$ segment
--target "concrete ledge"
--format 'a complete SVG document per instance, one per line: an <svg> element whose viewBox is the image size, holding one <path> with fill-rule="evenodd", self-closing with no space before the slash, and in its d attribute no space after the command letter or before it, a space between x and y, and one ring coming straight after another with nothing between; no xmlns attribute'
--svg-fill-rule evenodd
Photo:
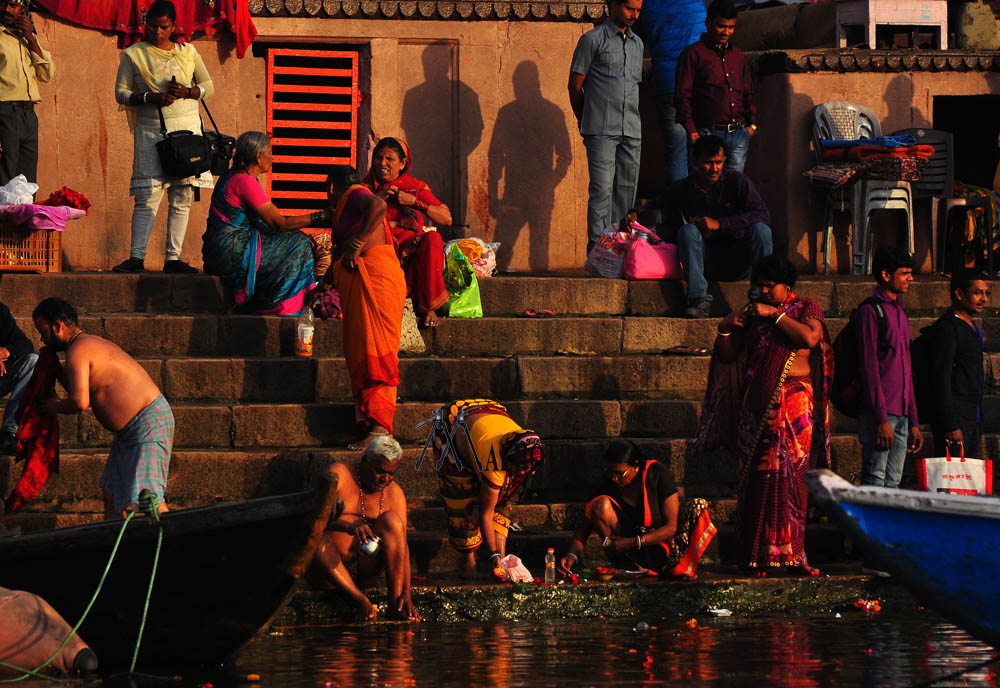
<svg viewBox="0 0 1000 688"><path fill-rule="evenodd" d="M800 615L850 609L856 600L878 598L886 605L913 606L917 603L902 587L857 574L828 575L817 578L771 578L757 579L705 572L694 582L670 581L590 583L575 585L414 585L413 600L423 618L430 621L448 622L567 618L631 617L653 623L680 624L693 616L699 618L712 608L733 609L735 623L742 616L775 614ZM351 619L352 609L344 597L336 593L302 589L276 621L278 627L326 623ZM381 609L386 602L382 585L367 591Z"/></svg>

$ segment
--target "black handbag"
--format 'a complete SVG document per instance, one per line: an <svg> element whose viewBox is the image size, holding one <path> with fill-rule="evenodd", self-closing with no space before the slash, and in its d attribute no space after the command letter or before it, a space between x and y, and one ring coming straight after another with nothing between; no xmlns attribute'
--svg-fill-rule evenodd
<svg viewBox="0 0 1000 688"><path fill-rule="evenodd" d="M211 159L210 169L213 175L220 176L229 170L235 150L236 139L232 136L221 134L216 123L204 101L200 101L209 118L215 131L205 132L203 127L203 133L208 143Z"/></svg>
<svg viewBox="0 0 1000 688"><path fill-rule="evenodd" d="M214 132L205 132L203 124L201 134L195 134L187 129L167 133L162 107L158 107L163 139L155 144L165 175L170 177L185 178L199 175L208 170L218 177L228 171L234 153L236 140L231 136L221 134L206 104L201 102L215 130Z"/></svg>
<svg viewBox="0 0 1000 688"><path fill-rule="evenodd" d="M162 140L155 144L165 176L183 179L192 176L197 176L211 168L211 150L207 138L202 134L195 134L188 130L180 130L167 133L161 106L157 106L160 119Z"/></svg>

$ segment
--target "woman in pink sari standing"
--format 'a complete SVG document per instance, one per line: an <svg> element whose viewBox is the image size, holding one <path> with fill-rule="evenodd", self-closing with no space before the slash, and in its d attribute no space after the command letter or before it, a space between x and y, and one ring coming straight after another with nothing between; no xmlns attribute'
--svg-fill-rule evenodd
<svg viewBox="0 0 1000 688"><path fill-rule="evenodd" d="M692 453L699 454L725 443L739 459L736 526L742 548L744 566L762 576L779 568L815 576L820 572L808 564L804 548L805 522L808 492L804 479L806 471L829 462L829 429L828 396L833 374L832 350L819 303L792 292L797 276L794 266L785 257L774 254L760 260L754 268L754 280L761 289L761 300L729 315L719 323L704 406Z"/></svg>

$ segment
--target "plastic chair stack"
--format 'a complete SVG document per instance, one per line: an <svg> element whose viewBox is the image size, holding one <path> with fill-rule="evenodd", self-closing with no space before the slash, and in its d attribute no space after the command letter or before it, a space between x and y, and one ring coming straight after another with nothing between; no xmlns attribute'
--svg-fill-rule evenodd
<svg viewBox="0 0 1000 688"><path fill-rule="evenodd" d="M872 244L870 233L871 213L877 210L903 210L907 217L907 248L912 254L914 243L912 208L912 192L909 183L900 181L862 180L853 184L848 194L844 188L828 191L825 199L824 218L824 273L829 274L833 234L834 212L847 211L853 220L852 274L869 274L871 266ZM814 107L813 137L817 158L822 161L821 140L853 140L882 136L879 119L872 110L861 105L845 101L831 101ZM894 195L888 189L898 189Z"/></svg>
<svg viewBox="0 0 1000 688"><path fill-rule="evenodd" d="M901 130L893 135L908 134L916 138L918 143L934 146L935 152L921 176L920 180L912 184L915 198L931 198L931 248L933 269L941 271L946 269L949 244L946 236L941 236L941 228L947 232L949 218L953 211L961 209L964 214L977 207L988 208L990 202L985 198L954 198L954 145L952 133L939 130L914 128ZM988 242L988 260L991 271L993 266L992 242ZM951 242L959 244L953 248L960 249L960 242Z"/></svg>

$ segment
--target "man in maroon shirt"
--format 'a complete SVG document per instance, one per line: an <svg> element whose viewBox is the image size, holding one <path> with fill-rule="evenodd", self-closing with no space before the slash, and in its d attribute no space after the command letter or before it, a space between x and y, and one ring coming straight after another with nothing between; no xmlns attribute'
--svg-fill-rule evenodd
<svg viewBox="0 0 1000 688"><path fill-rule="evenodd" d="M712 134L722 138L727 152L726 168L743 171L750 139L757 131L756 116L750 72L742 51L730 44L730 38L735 28L737 11L731 0L714 0L707 10L706 31L697 42L687 47L679 57L676 78L676 99L677 121L685 127L691 144L701 136Z"/></svg>

